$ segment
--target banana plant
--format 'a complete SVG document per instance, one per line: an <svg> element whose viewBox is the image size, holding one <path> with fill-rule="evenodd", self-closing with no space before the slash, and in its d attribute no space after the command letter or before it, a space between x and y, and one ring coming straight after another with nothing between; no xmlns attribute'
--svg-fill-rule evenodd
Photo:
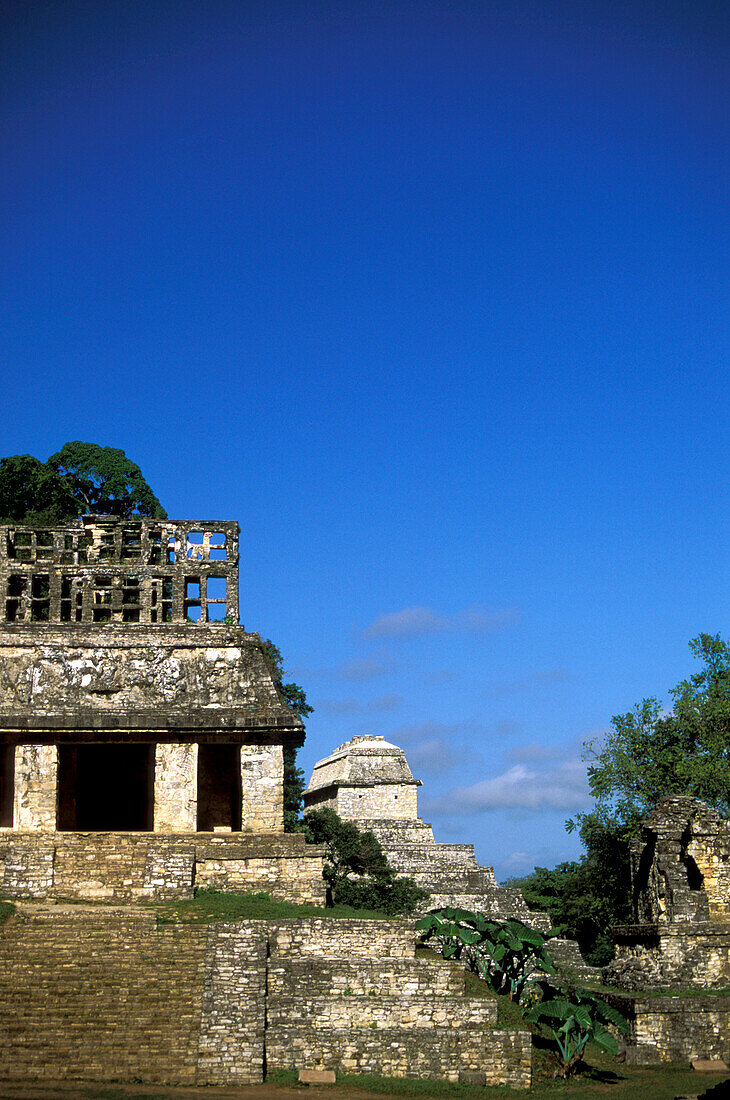
<svg viewBox="0 0 730 1100"><path fill-rule="evenodd" d="M627 1021L617 1010L587 990L572 989L567 991L551 989L544 998L524 1012L525 1020L545 1027L552 1035L558 1049L562 1076L568 1079L578 1066L589 1042L593 1042L608 1053L615 1055L618 1050L617 1040L605 1025L610 1025L622 1033L627 1033L629 1029Z"/></svg>
<svg viewBox="0 0 730 1100"><path fill-rule="evenodd" d="M536 971L551 975L556 974L553 961L545 945L551 934L546 935L516 919L494 921L481 914L456 908L444 908L432 912L417 923L416 927L421 933L421 943L435 942L444 958L455 958L463 960L468 968L479 974L497 994L505 994L512 1000L518 1002L526 983Z"/></svg>

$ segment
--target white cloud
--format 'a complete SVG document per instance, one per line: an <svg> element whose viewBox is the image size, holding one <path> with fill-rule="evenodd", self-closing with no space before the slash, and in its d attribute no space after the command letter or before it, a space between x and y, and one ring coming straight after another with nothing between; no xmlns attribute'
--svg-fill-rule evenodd
<svg viewBox="0 0 730 1100"><path fill-rule="evenodd" d="M461 611L449 614L442 614L429 607L419 606L408 607L400 611L380 615L362 632L364 637L372 638L385 637L413 637L447 633L484 633L506 628L518 624L521 617L519 609L511 607L488 611L475 604Z"/></svg>
<svg viewBox="0 0 730 1100"><path fill-rule="evenodd" d="M423 770L435 775L442 774L452 769L457 762L458 755L453 746L441 738L434 738L416 744L408 749L407 757L409 765L417 779L419 771Z"/></svg>
<svg viewBox="0 0 730 1100"><path fill-rule="evenodd" d="M456 789L429 801L430 809L445 813L462 813L473 814L496 809L555 810L574 812L587 805L589 798L585 763L572 754L570 758L542 767L530 767L523 763L517 763L499 775Z"/></svg>
<svg viewBox="0 0 730 1100"><path fill-rule="evenodd" d="M430 721L398 727L388 738L392 743L400 745L410 745L427 740L438 738L453 737L462 727L456 724L452 725Z"/></svg>
<svg viewBox="0 0 730 1100"><path fill-rule="evenodd" d="M396 672L402 667L400 663L388 657L382 657L377 659L373 658L354 659L342 665L311 667L298 666L292 669L288 674L304 680L309 679L341 680L350 681L363 681Z"/></svg>
<svg viewBox="0 0 730 1100"><path fill-rule="evenodd" d="M559 760L565 755L565 746L551 746L535 742L515 747L504 754L506 759L512 761L520 763L534 763ZM580 748L575 746L575 755L580 755Z"/></svg>

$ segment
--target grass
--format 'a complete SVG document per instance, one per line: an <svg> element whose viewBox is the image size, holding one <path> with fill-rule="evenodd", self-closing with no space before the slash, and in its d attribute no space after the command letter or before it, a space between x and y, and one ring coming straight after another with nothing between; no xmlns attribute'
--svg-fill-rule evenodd
<svg viewBox="0 0 730 1100"><path fill-rule="evenodd" d="M412 1097L427 1100L519 1100L610 1100L673 1100L679 1094L696 1093L716 1083L726 1075L699 1075L684 1064L638 1067L628 1067L604 1060L600 1056L593 1059L581 1074L567 1081L554 1078L551 1073L535 1073L530 1091L414 1079L398 1079L367 1075L338 1075L336 1086L330 1087L333 1100L350 1096L355 1100L359 1092L394 1097ZM279 1071L267 1074L267 1084L296 1087L297 1077L295 1071Z"/></svg>
<svg viewBox="0 0 730 1100"><path fill-rule="evenodd" d="M15 907L11 902L5 901L0 901L0 924L1 924L8 920L15 912Z"/></svg>
<svg viewBox="0 0 730 1100"><path fill-rule="evenodd" d="M224 893L210 888L200 888L191 900L167 903L152 903L157 915L158 923L209 923L219 921L252 920L272 920L290 918L359 919L394 919L380 912L360 910L347 906L337 906L326 908L313 905L300 905L289 902L275 900L266 892L246 893Z"/></svg>

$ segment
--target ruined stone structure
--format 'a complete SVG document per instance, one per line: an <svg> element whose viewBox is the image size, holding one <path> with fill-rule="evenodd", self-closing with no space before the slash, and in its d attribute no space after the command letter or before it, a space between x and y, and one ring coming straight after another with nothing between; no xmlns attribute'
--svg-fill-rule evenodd
<svg viewBox="0 0 730 1100"><path fill-rule="evenodd" d="M238 625L238 525L232 522L168 521L89 516L59 528L0 527L0 869L4 896L158 897L189 896L197 883L262 888L296 900L323 899L320 852L305 848L302 838L283 834L283 747L303 742L303 723L286 704L270 673L259 636Z"/></svg>
<svg viewBox="0 0 730 1100"><path fill-rule="evenodd" d="M261 1082L264 1069L308 1068L454 1080L467 1071L489 1084L529 1088L531 1072L530 1032L497 1028L495 1001L465 994L463 968L435 957L415 957L412 922L311 920L245 921L207 925L156 924L155 912L139 907L91 907L20 903L21 919L7 922L0 931L0 1080L81 1079L88 1081L124 1080L183 1085L237 1085Z"/></svg>
<svg viewBox="0 0 730 1100"><path fill-rule="evenodd" d="M409 876L430 893L427 908L454 906L482 912L497 920L515 918L543 931L549 930L552 922L547 914L529 910L519 889L497 885L492 867L479 866L473 845L436 843L431 826L418 817L417 790L422 781L414 779L403 750L379 736L362 736L351 739L315 765L304 799L306 809L329 807L343 818L373 832L380 842L392 867L400 874ZM598 972L585 964L574 941L551 940L551 949L557 962L585 979L598 976Z"/></svg>
<svg viewBox="0 0 730 1100"><path fill-rule="evenodd" d="M709 987L730 985L730 824L702 802L688 797L671 797L662 801L642 823L641 831L631 848L632 885L635 923L615 929L618 956L605 973L607 980L626 989L650 990L667 987Z"/></svg>
<svg viewBox="0 0 730 1100"><path fill-rule="evenodd" d="M664 1061L697 1058L730 1058L730 998L720 992L730 986L730 824L702 802L692 798L674 796L663 800L644 821L631 849L632 888L635 923L615 928L616 958L603 972L604 982L623 991L636 991L611 998L631 1022L633 1049L629 1051L635 1061ZM692 989L718 989L718 994L689 995Z"/></svg>

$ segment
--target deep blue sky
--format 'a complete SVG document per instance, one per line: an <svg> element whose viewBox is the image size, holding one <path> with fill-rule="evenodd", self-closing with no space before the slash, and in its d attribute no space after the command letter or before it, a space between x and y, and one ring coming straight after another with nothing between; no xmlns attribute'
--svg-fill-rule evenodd
<svg viewBox="0 0 730 1100"><path fill-rule="evenodd" d="M587 804L578 746L645 695L660 695L693 669L686 642L701 631L725 631L728 605L728 313L730 118L730 10L724 2L529 2L278 2L5 1L0 28L3 432L0 453L48 455L73 438L122 447L140 466L172 516L240 519L242 622L276 641L316 709L301 758L305 768L355 733L380 733L403 745L423 786L420 805L441 840L471 841L501 877L576 854L562 821Z"/></svg>

